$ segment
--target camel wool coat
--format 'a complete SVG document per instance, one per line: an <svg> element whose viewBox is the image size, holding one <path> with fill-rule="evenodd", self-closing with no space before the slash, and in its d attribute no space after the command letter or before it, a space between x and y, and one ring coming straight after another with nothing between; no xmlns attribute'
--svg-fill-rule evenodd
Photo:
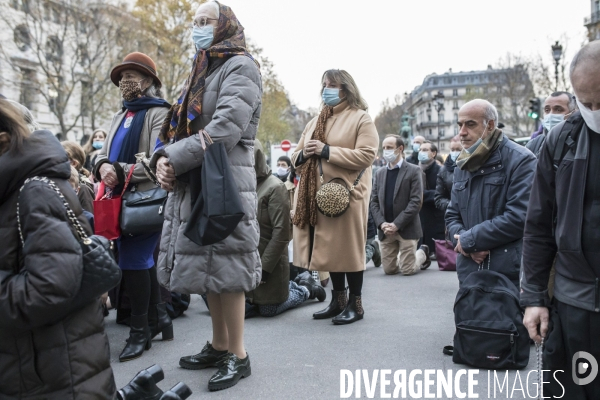
<svg viewBox="0 0 600 400"><path fill-rule="evenodd" d="M326 122L326 142L329 146L329 159L322 159L324 183L334 178L342 178L350 189L362 169L366 170L350 197L349 209L339 217L333 218L327 217L319 212L317 218L317 224L314 228L314 237L311 256L311 232L308 224L302 229L295 225L293 229L294 251L294 265L316 271L343 272L355 272L365 270L365 251L369 204L372 185L372 164L376 157L379 139L375 125L366 111L352 108L345 101L334 107L333 114ZM310 141L316 127L318 116L306 125L291 162L298 168L297 162L306 142ZM322 184L317 176L317 187ZM296 202L299 191L296 189Z"/></svg>

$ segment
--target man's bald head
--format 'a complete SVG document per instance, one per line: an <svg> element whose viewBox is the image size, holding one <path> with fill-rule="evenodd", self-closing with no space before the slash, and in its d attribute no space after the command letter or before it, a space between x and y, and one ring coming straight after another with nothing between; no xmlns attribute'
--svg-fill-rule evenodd
<svg viewBox="0 0 600 400"><path fill-rule="evenodd" d="M494 127L496 127L498 122L498 113L496 107L486 100L480 99L474 99L464 104L459 111L459 116L461 112L470 114L475 113L480 113L483 119L486 123L492 121L494 122Z"/></svg>
<svg viewBox="0 0 600 400"><path fill-rule="evenodd" d="M457 124L459 128L459 136L462 144L465 149L469 148L481 138L485 139L487 135L497 127L498 113L495 107L487 101L482 99L476 99L468 102L459 109Z"/></svg>
<svg viewBox="0 0 600 400"><path fill-rule="evenodd" d="M600 41L595 41L586 45L578 51L571 64L570 71L570 77L574 92L579 102L583 105L591 110L596 110L600 109Z"/></svg>

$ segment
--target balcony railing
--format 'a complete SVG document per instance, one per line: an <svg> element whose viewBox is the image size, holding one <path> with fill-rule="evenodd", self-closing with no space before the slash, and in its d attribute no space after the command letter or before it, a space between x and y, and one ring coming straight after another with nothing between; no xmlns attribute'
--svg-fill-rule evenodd
<svg viewBox="0 0 600 400"><path fill-rule="evenodd" d="M590 25L596 23L600 21L600 11L597 11L593 13L592 14L590 17L586 17L584 20L584 24L585 26Z"/></svg>

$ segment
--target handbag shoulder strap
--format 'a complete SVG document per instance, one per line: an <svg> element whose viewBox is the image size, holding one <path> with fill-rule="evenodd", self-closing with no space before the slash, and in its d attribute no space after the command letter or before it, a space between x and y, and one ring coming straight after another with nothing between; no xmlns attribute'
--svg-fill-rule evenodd
<svg viewBox="0 0 600 400"><path fill-rule="evenodd" d="M366 169L363 169L359 174L355 181L354 181L352 186L350 187L349 191L352 192L358 184L360 180L364 173L365 173ZM320 159L319 157L318 162L320 178L320 182L323 183L324 181L322 165L321 157Z"/></svg>
<svg viewBox="0 0 600 400"><path fill-rule="evenodd" d="M62 193L53 181L45 177L35 176L37 177L28 178L20 189L19 195L28 183L34 181L39 181L48 184L58 195L62 201L71 225L72 225L80 239L86 245L91 243L91 241L75 215L75 214ZM20 199L17 200L17 223L21 245L24 246L24 241L20 219Z"/></svg>

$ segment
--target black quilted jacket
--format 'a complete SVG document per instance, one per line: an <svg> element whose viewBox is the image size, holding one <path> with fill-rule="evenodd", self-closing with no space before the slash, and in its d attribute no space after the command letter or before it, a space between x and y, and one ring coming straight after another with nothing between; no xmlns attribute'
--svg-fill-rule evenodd
<svg viewBox="0 0 600 400"><path fill-rule="evenodd" d="M104 330L99 302L95 302L76 312L66 315L66 306L75 295L80 285L82 256L80 247L71 230L64 207L59 197L48 185L41 182L31 182L20 194L20 210L24 247L20 246L16 217L16 209L19 191L25 179L34 176L46 176L55 181L78 216L82 211L76 195L69 184L70 168L66 154L59 143L49 131L37 131L25 143L21 154L5 153L0 159L0 399L113 399L116 391L110 363L109 345Z"/></svg>

